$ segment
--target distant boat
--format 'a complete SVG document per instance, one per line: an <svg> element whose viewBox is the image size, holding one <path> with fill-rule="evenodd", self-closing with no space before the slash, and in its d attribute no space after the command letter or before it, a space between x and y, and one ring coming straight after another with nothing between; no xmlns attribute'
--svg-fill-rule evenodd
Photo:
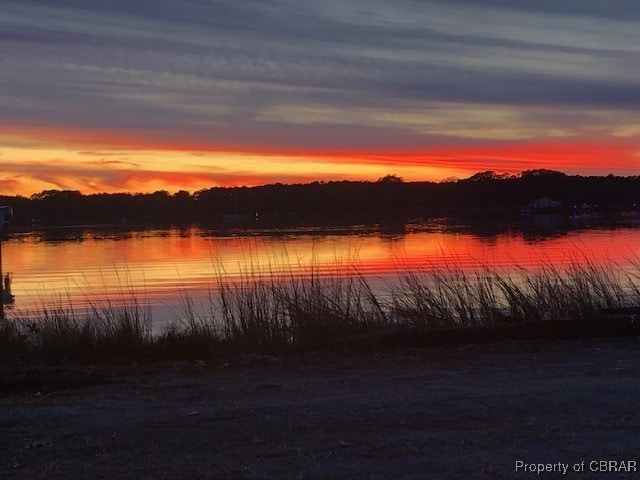
<svg viewBox="0 0 640 480"><path fill-rule="evenodd" d="M581 215L587 214L589 215L596 212L598 206L590 204L584 203L581 205L574 205L574 214L583 214Z"/></svg>
<svg viewBox="0 0 640 480"><path fill-rule="evenodd" d="M236 214L223 214L222 217L222 222L228 224L241 223L246 222L249 220L249 216L244 214L234 213Z"/></svg>
<svg viewBox="0 0 640 480"><path fill-rule="evenodd" d="M525 213L554 213L559 212L563 204L562 202L553 200L549 197L545 196L545 197L540 198L533 201L526 207L522 210L524 214Z"/></svg>
<svg viewBox="0 0 640 480"><path fill-rule="evenodd" d="M224 224L238 224L243 223L249 221L249 216L245 214L239 213L239 208L238 195L234 190L233 195L235 202L235 213L226 213L222 215L221 219Z"/></svg>

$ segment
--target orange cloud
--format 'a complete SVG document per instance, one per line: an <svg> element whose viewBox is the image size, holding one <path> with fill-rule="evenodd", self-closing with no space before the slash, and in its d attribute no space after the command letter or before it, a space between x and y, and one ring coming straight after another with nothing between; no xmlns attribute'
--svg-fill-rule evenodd
<svg viewBox="0 0 640 480"><path fill-rule="evenodd" d="M27 188L70 188L93 192L100 191L112 192L117 191L143 192L161 189L172 191L183 189L192 191L219 185L254 185L277 182L288 183L344 179L374 180L388 173L401 174L407 181L430 180L437 181L450 176L466 177L480 171L490 170L512 173L538 168L554 169L573 174L605 174L636 175L640 161L639 148L633 137L593 139L565 141L485 142L439 145L416 145L404 148L315 148L311 146L307 150L269 145L224 145L200 139L175 139L181 135L175 132L139 131L126 132L103 129L83 129L9 126L2 130L2 136L13 149L5 148L4 165L0 165L0 186L4 193L32 194ZM22 160L13 159L14 155L24 155Z"/></svg>

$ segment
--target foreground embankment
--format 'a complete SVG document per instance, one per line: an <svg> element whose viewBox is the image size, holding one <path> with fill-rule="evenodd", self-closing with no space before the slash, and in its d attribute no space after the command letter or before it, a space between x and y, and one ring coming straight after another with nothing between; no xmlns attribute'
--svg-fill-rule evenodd
<svg viewBox="0 0 640 480"><path fill-rule="evenodd" d="M190 362L112 366L8 367L2 371L3 385L22 385L0 396L0 468L5 478L155 478L295 479L556 478L634 478L638 472L627 472L639 458L640 341L635 337L616 339L514 341L480 345L393 350L377 354L340 354L322 351L281 357L243 356L225 363ZM620 462L615 473L602 473L600 460ZM49 378L46 389L36 391L42 376ZM539 474L527 470L532 463L546 471Z"/></svg>

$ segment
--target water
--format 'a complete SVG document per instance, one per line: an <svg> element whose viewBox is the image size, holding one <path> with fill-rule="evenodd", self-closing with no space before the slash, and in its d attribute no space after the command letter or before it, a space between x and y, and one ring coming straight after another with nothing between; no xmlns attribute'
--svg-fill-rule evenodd
<svg viewBox="0 0 640 480"><path fill-rule="evenodd" d="M397 282L399 271L452 268L472 269L487 266L500 271L510 271L516 268L536 269L544 265L560 266L587 258L624 268L636 260L635 250L640 243L640 227L633 221L618 225L587 225L563 219L559 225L547 225L549 218L540 224L515 224L488 231L461 223L442 219L385 228L366 226L331 228L295 228L272 230L218 230L200 227L139 230L75 228L15 232L3 245L3 272L11 272L16 303L6 315L25 316L36 314L44 308L64 307L82 310L89 305L123 304L135 297L139 303L150 306L155 321L163 322L180 316L186 295L197 305L203 305L221 281L236 281L244 275L266 276L284 273L301 276L314 272L331 275L353 275L355 271L367 278L374 290L383 292L388 285Z"/></svg>

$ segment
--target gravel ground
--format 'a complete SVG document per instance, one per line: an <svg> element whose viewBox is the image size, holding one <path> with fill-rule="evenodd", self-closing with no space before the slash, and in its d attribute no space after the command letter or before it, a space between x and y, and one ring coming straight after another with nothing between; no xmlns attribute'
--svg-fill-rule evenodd
<svg viewBox="0 0 640 480"><path fill-rule="evenodd" d="M321 352L282 358L245 356L228 364L182 363L110 367L76 367L1 371L5 391L0 397L0 477L26 480L30 478L313 479L624 478L640 478L632 463L640 460L640 338L611 340L516 342L461 347L400 350L373 355ZM92 385L68 389L74 382L43 382L48 386L38 392L38 380L26 381L37 376L75 378ZM602 460L619 462L616 467L632 471L593 472ZM531 473L529 463L551 471Z"/></svg>

